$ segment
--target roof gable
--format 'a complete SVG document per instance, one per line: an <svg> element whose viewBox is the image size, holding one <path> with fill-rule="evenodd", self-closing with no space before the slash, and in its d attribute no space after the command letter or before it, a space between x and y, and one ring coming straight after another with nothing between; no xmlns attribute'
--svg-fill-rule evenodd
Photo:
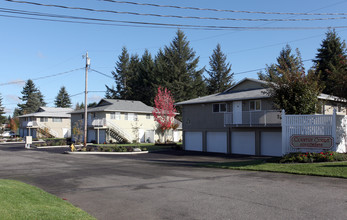
<svg viewBox="0 0 347 220"><path fill-rule="evenodd" d="M222 93L229 93L236 92L247 91L251 90L268 88L267 83L266 81L249 78L244 78L244 79L240 81Z"/></svg>
<svg viewBox="0 0 347 220"><path fill-rule="evenodd" d="M153 110L153 108L144 104L143 102L139 101L128 100L112 99L102 99L97 105L97 106L90 108L88 108L88 112L97 112L110 111L126 112L141 113L151 113ZM84 112L84 109L72 112L73 114L76 113L80 113Z"/></svg>

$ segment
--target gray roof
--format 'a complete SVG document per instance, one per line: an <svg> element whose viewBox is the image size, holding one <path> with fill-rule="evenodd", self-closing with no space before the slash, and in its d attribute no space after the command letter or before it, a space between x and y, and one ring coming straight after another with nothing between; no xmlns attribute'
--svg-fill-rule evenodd
<svg viewBox="0 0 347 220"><path fill-rule="evenodd" d="M246 81L251 81L264 85L268 82L261 80L249 78L244 78L244 79L240 81L228 89L221 93L210 95L176 103L176 105L198 104L205 103L212 103L230 101L248 100L269 98L269 97L265 92L270 88L257 89L253 89L242 91L237 91L233 92L232 89ZM318 97L318 99L325 100L327 100L339 102L347 102L347 100L339 97L334 96L321 93Z"/></svg>
<svg viewBox="0 0 347 220"><path fill-rule="evenodd" d="M69 118L72 116L68 113L74 110L70 108L63 108L45 107L40 107L38 111L37 112L24 115L18 116L21 117L56 117Z"/></svg>
<svg viewBox="0 0 347 220"><path fill-rule="evenodd" d="M152 113L153 109L153 107L148 106L143 103L140 101L125 100L113 99L102 99L98 104L96 107L92 107L88 108L88 112L106 112L106 111L110 112L112 111L138 113ZM83 113L85 109L83 109L71 112L71 114Z"/></svg>
<svg viewBox="0 0 347 220"><path fill-rule="evenodd" d="M205 103L212 103L216 102L235 101L241 100L262 99L270 97L268 95L264 93L267 89L256 89L254 90L243 91L232 93L219 93L211 95L185 101L177 103L175 104L178 105L194 104Z"/></svg>

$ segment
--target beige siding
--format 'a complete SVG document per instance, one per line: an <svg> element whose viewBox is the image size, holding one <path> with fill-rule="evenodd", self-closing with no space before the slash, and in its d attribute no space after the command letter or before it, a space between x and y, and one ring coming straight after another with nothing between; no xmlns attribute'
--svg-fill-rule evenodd
<svg viewBox="0 0 347 220"><path fill-rule="evenodd" d="M128 115L128 121L125 117L125 112L121 112L119 120L116 115L114 119L111 119L111 112L97 112L95 113L90 113L88 118L91 122L94 119L105 119L118 127L130 137L132 141L138 139L141 132L154 131L155 133L154 139L155 141L159 139L163 140L162 136L161 139L157 130L158 124L154 119L153 115L151 113L149 120L147 117L148 114L144 113L133 113L137 115L137 120L133 119ZM73 128L74 123L82 119L82 114L81 113L77 114L72 114L71 121L71 125ZM94 130L94 128L88 125L88 130ZM182 139L182 132L180 132L180 139ZM109 141L111 137L107 137L106 141ZM169 135L168 139L170 140L173 138ZM102 128L107 131L107 127ZM106 131L104 135L108 136ZM92 140L88 138L88 142ZM128 114L131 114L130 111ZM114 141L116 140L111 140Z"/></svg>

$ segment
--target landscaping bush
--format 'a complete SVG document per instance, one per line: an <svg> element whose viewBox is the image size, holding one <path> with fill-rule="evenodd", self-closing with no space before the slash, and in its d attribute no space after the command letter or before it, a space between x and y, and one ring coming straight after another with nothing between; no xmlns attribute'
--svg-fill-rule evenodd
<svg viewBox="0 0 347 220"><path fill-rule="evenodd" d="M290 153L283 156L279 161L281 163L303 163L322 162L345 161L347 161L347 154L344 154L331 151L323 151L325 152L315 153L307 153L309 152L304 153L300 152L294 153Z"/></svg>

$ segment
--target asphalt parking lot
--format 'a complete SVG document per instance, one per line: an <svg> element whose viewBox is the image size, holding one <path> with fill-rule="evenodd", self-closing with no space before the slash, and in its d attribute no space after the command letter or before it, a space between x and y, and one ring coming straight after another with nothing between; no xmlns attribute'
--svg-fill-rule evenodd
<svg viewBox="0 0 347 220"><path fill-rule="evenodd" d="M342 179L247 171L241 171L195 167L197 163L249 159L245 157L236 157L228 158L218 155L211 155L170 151L159 153L121 156L117 155L77 155L61 154L67 148L25 150L23 145L13 144L11 145L0 145L0 178L19 180L39 187L57 196L65 199L99 219L346 219L347 213L347 179Z"/></svg>

